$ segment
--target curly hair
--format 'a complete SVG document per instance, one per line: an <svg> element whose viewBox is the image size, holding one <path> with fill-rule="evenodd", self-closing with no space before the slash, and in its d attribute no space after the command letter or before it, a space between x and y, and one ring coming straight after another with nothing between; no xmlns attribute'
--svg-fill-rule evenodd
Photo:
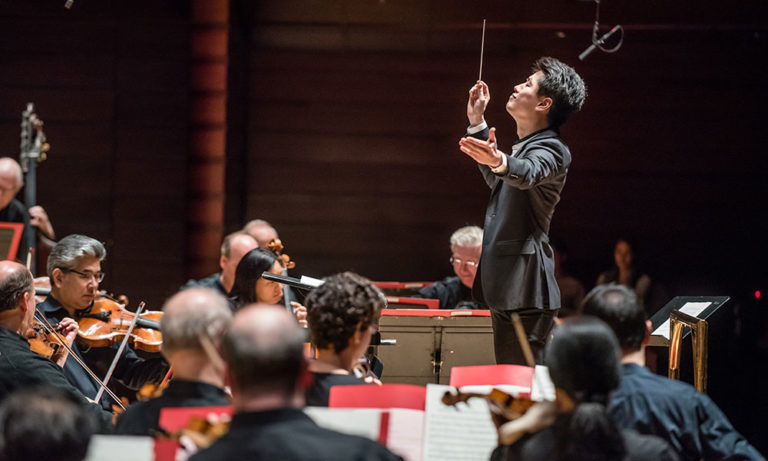
<svg viewBox="0 0 768 461"><path fill-rule="evenodd" d="M380 310L386 307L386 299L380 290L369 280L359 275L349 272L340 273L324 278L324 284L310 292L305 301L311 341L319 349L327 349L332 348L337 354L349 346L349 341L360 325L360 329L364 329L377 322L380 314Z"/></svg>

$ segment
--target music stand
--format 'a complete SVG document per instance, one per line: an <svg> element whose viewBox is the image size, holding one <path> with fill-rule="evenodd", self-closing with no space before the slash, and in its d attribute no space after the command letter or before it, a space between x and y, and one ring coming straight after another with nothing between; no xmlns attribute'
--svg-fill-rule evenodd
<svg viewBox="0 0 768 461"><path fill-rule="evenodd" d="M4 222L0 222L0 258L7 260L16 260L19 247L24 227L24 223Z"/></svg>
<svg viewBox="0 0 768 461"><path fill-rule="evenodd" d="M706 320L716 312L731 299L727 296L677 296L672 299L651 317L652 329L652 333L648 345L668 347L670 343L670 332L669 328L670 320L670 316L673 310L678 310L683 313L697 318L702 320ZM684 339L690 334L690 330L686 330L682 337Z"/></svg>

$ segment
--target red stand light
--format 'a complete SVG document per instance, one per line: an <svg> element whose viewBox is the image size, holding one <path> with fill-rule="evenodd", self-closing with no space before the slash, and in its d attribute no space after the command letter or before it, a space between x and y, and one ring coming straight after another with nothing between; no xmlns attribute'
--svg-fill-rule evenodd
<svg viewBox="0 0 768 461"><path fill-rule="evenodd" d="M760 299L761 297L761 292L758 290L757 289L754 293L754 297L757 299Z"/></svg>

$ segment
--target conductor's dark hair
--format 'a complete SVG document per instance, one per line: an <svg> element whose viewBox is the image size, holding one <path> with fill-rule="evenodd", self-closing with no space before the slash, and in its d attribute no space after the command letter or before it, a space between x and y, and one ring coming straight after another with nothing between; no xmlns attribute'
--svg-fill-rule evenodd
<svg viewBox="0 0 768 461"><path fill-rule="evenodd" d="M0 460L29 460L80 461L85 458L91 436L99 430L99 420L95 413L75 396L61 388L45 385L20 390L10 395L4 402L0 410L0 432L2 439L2 446L0 450Z"/></svg>
<svg viewBox="0 0 768 461"><path fill-rule="evenodd" d="M305 299L305 303L308 313L307 317L311 341L319 349L333 349L337 354L349 346L349 340L357 330L358 326L362 330L377 322L381 311L386 305L386 299L380 290L369 280L351 271L326 277L324 284L312 290Z"/></svg>
<svg viewBox="0 0 768 461"><path fill-rule="evenodd" d="M625 286L612 283L598 286L590 291L583 302L582 308L584 314L599 318L610 326L617 338L622 350L631 351L636 351L640 349L645 338L646 332L646 313L633 290Z"/></svg>
<svg viewBox="0 0 768 461"><path fill-rule="evenodd" d="M14 309L19 303L25 293L33 293L33 280L30 272L20 265L16 270L1 280L0 281L0 311Z"/></svg>
<svg viewBox="0 0 768 461"><path fill-rule="evenodd" d="M626 451L620 430L607 413L606 408L610 392L618 386L620 378L620 353L617 341L611 329L599 319L588 316L566 318L556 330L546 349L546 361L552 381L556 387L567 393L575 403L574 411L567 415L553 428L555 432L555 458L561 460L610 460L623 459Z"/></svg>
<svg viewBox="0 0 768 461"><path fill-rule="evenodd" d="M263 272L267 272L271 270L277 260L280 260L279 256L270 250L261 248L256 248L245 254L237 265L235 273L235 280L232 288L229 293L236 310L241 308L246 305L260 302L256 298L255 285Z"/></svg>
<svg viewBox="0 0 768 461"><path fill-rule="evenodd" d="M538 81L538 95L552 98L552 105L548 114L548 121L551 126L557 127L563 124L572 113L579 111L582 107L587 93L585 83L573 68L552 57L541 57L534 64L532 69L534 73L540 71L544 74Z"/></svg>

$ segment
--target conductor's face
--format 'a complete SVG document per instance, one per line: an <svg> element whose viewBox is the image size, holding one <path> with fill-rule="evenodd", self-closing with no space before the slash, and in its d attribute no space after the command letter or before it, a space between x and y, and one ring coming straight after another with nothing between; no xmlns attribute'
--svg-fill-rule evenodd
<svg viewBox="0 0 768 461"><path fill-rule="evenodd" d="M543 98L538 95L538 91L539 87L538 82L543 75L542 71L539 71L529 76L526 81L515 86L513 92L509 98L506 106L507 112L515 118L525 118L535 112L536 108Z"/></svg>

